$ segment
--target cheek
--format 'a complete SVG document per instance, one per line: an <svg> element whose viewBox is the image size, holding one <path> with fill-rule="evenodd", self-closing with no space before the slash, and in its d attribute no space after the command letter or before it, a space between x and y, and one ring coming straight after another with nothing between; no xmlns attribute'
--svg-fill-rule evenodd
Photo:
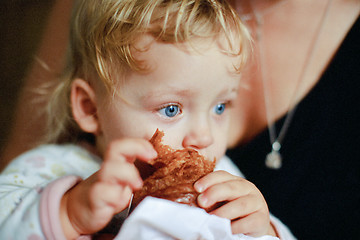
<svg viewBox="0 0 360 240"><path fill-rule="evenodd" d="M229 120L227 119L223 119L221 124L216 127L215 126L214 136L213 134L214 142L214 143L212 147L213 149L213 155L217 158L215 159L220 159L225 154L227 146L228 139L229 125Z"/></svg>
<svg viewBox="0 0 360 240"><path fill-rule="evenodd" d="M169 146L174 149L181 149L183 148L182 144L185 136L184 135L183 133L185 132L184 128L181 127L181 125L163 126L165 125L158 124L157 126L159 130L163 131L164 132L164 136L162 139L162 143Z"/></svg>
<svg viewBox="0 0 360 240"><path fill-rule="evenodd" d="M108 141L110 141L114 139L126 137L131 137L131 135L134 135L133 130L137 130L132 125L131 127L132 121L128 121L130 120L130 116L128 117L123 114L121 114L121 111L117 111L114 109L107 109L109 110L100 111L98 115L101 129L101 132L104 138Z"/></svg>
<svg viewBox="0 0 360 240"><path fill-rule="evenodd" d="M226 146L227 146L226 142L227 138L223 136L222 137L215 140L213 147L213 156L218 160L223 157L226 151Z"/></svg>
<svg viewBox="0 0 360 240"><path fill-rule="evenodd" d="M156 131L156 126L152 126L152 123L145 114L142 114L136 111L117 111L113 110L111 111L105 112L101 116L101 125L102 133L103 137L107 144L116 139L123 138L141 138L149 140Z"/></svg>

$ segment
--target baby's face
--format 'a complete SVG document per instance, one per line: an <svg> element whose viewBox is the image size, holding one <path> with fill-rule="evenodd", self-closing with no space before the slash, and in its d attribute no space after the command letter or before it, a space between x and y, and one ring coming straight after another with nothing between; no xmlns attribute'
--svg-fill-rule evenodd
<svg viewBox="0 0 360 240"><path fill-rule="evenodd" d="M149 139L157 129L164 131L163 143L169 145L175 149L190 147L195 149L210 159L218 159L222 157L226 148L229 123L229 113L232 103L237 96L239 81L239 75L235 73L233 66L237 64L237 58L225 54L219 49L217 44L207 41L197 42L195 46L199 51L181 48L176 45L154 42L147 51L138 53L137 58L144 61L151 70L145 73L132 72L126 76L125 81L118 85L118 95L109 105L104 98L102 104L98 104L98 114L101 130L101 145L105 146L114 139L125 137L137 137Z"/></svg>

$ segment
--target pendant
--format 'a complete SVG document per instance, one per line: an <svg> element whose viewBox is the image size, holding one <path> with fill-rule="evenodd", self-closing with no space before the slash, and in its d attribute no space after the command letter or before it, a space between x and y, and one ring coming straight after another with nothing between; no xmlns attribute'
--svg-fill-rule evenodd
<svg viewBox="0 0 360 240"><path fill-rule="evenodd" d="M280 169L282 165L282 158L279 152L280 151L272 150L271 152L267 154L265 161L265 165L269 168L272 169Z"/></svg>

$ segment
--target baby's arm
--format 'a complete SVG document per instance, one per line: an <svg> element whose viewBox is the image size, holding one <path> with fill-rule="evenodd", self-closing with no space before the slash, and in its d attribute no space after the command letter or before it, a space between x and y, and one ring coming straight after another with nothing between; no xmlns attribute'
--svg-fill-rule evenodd
<svg viewBox="0 0 360 240"><path fill-rule="evenodd" d="M56 226L54 216L60 212L53 207L57 205L59 210L59 204L62 194L83 178L86 178L95 172L99 169L99 162L97 158L87 152L83 149L73 145L56 146L52 145L45 145L32 150L20 156L11 162L7 168L0 174L0 239L28 239L32 238L43 239L54 239L45 234L49 231L48 227ZM43 231L47 228L47 232ZM59 224L59 217L57 221Z"/></svg>
<svg viewBox="0 0 360 240"><path fill-rule="evenodd" d="M68 191L61 200L60 217L65 236L72 239L84 234L89 234L96 233L107 225L114 215L118 213L127 207L133 190L141 188L142 182L140 175L134 164L135 158L144 161L148 161L156 157L157 153L148 141L141 139L124 139L111 142L105 153L102 166L100 170Z"/></svg>
<svg viewBox="0 0 360 240"><path fill-rule="evenodd" d="M45 239L54 239L54 236L60 237L65 234L59 216L63 215L59 210L62 197L65 192L68 194L78 186L84 186L86 182L81 180L87 179L100 169L100 159L95 156L90 154L83 149L72 145L57 146L49 145L40 147L22 155L12 161L10 165L0 174L0 239L28 239L32 238ZM122 174L122 172L112 169L117 173ZM67 204L68 207L73 207L73 204ZM95 176L101 175L102 170ZM127 159L130 159L130 155L126 155ZM102 191L99 196L105 195ZM122 154L128 154L124 150ZM116 144L112 145L116 148ZM124 200L127 204L128 200ZM91 180L86 180L87 183Z"/></svg>

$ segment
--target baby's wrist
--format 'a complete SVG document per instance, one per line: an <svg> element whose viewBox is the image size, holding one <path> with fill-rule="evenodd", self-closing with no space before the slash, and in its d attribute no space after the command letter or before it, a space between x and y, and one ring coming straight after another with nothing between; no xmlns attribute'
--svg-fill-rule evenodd
<svg viewBox="0 0 360 240"><path fill-rule="evenodd" d="M61 224L64 234L66 237L66 239L77 239L80 235L76 230L73 225L68 214L68 204L67 206L68 200L68 193L65 193L61 200L60 207L60 220Z"/></svg>

